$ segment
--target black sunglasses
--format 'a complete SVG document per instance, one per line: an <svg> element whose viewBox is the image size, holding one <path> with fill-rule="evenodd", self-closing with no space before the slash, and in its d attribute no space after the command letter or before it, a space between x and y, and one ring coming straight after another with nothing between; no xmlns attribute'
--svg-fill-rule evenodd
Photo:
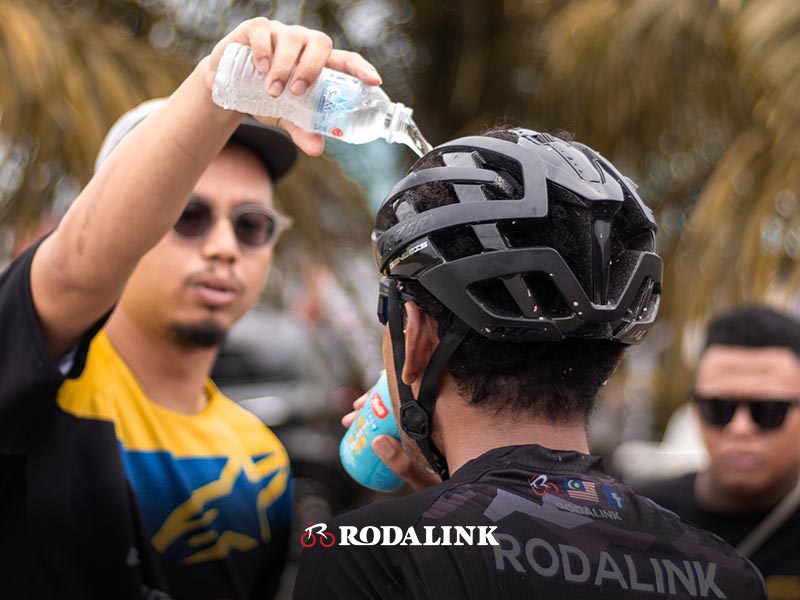
<svg viewBox="0 0 800 600"><path fill-rule="evenodd" d="M283 231L289 228L292 222L291 218L269 208L254 204L243 204L230 211L229 216L238 243L244 249L262 249L274 246ZM208 202L196 196L192 196L174 226L175 232L182 237L191 240L201 240L208 234L215 220L213 208Z"/></svg>
<svg viewBox="0 0 800 600"><path fill-rule="evenodd" d="M379 286L377 312L378 321L385 326L388 322L389 305L390 299L390 287L395 286L397 297L401 302L412 301L418 302L413 296L409 294L402 288L402 284L387 277L382 277ZM418 304L418 307L421 312L427 313L428 310Z"/></svg>
<svg viewBox="0 0 800 600"><path fill-rule="evenodd" d="M786 399L782 400L770 399L759 400L751 398L727 398L702 396L695 393L693 399L697 406L701 416L707 424L717 427L722 428L731 422L736 412L742 404L749 409L751 420L762 430L771 430L779 428L783 425L789 409L799 403L800 399Z"/></svg>

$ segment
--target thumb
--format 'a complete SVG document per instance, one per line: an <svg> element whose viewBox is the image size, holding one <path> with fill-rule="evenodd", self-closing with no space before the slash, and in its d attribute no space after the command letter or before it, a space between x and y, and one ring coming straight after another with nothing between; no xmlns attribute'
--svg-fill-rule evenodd
<svg viewBox="0 0 800 600"><path fill-rule="evenodd" d="M433 472L418 464L410 457L397 439L387 435L376 436L372 443L372 449L387 466L408 483L415 490L421 490L441 482L440 478Z"/></svg>
<svg viewBox="0 0 800 600"><path fill-rule="evenodd" d="M402 461L403 456L398 456L402 452L402 447L398 440L388 435L380 435L373 440L372 447L375 452L382 461L388 465L392 465L399 457Z"/></svg>

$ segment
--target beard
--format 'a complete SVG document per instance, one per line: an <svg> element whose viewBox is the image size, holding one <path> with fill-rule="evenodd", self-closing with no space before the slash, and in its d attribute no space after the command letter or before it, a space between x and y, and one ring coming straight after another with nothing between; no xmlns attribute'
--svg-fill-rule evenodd
<svg viewBox="0 0 800 600"><path fill-rule="evenodd" d="M170 331L175 342L182 347L187 349L220 347L225 340L227 334L227 330L218 324L213 322L206 322L194 324L181 324L175 323L169 326Z"/></svg>

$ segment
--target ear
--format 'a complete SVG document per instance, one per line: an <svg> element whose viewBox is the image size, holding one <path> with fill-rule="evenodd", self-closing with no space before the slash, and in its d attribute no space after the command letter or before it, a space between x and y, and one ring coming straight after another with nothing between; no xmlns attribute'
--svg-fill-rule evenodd
<svg viewBox="0 0 800 600"><path fill-rule="evenodd" d="M409 301L405 303L406 320L405 337L405 363L403 368L402 379L409 386L415 383L420 383L433 353L439 342L436 321L421 311L416 303Z"/></svg>

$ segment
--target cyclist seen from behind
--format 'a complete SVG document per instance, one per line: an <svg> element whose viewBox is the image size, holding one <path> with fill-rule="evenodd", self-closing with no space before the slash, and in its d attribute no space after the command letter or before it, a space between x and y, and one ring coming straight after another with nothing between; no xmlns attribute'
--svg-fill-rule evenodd
<svg viewBox="0 0 800 600"><path fill-rule="evenodd" d="M588 454L586 424L597 392L614 370L627 346L641 340L655 319L661 292L662 262L655 252L655 222L631 183L601 156L585 146L522 128L459 139L439 146L416 163L409 174L395 186L379 210L373 235L374 254L383 276L378 314L386 324L383 347L393 405L401 426L404 448L418 464L429 464L443 481L410 496L376 503L340 517L327 525L338 541L328 548L319 543L304 551L295 591L296 598L688 598L764 599L763 580L751 564L726 543L639 496L603 472L599 460Z"/></svg>

